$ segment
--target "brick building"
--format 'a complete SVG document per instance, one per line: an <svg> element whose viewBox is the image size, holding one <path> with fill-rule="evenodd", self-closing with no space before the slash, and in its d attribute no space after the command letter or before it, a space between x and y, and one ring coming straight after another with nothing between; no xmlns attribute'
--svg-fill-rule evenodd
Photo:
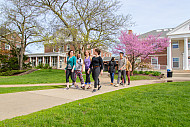
<svg viewBox="0 0 190 127"><path fill-rule="evenodd" d="M9 54L10 50L12 50L12 47L6 42L8 41L1 36L6 36L6 38L10 41L12 41L12 44L16 46L18 49L20 46L20 44L21 40L19 36L16 32L11 32L13 33L8 32L8 30L4 28L0 28L0 48L1 52L4 52L2 53L6 52L6 54Z"/></svg>
<svg viewBox="0 0 190 127"><path fill-rule="evenodd" d="M68 44L67 45L59 46L60 47L56 46L51 46L45 45L44 48L44 53L40 53L28 54L27 55L29 58L27 62L31 62L32 67L35 67L39 65L40 64L44 64L42 65L49 64L49 66L50 66L55 69L64 69L66 64L67 55L69 50L71 50L75 51L74 47L72 45ZM101 53L101 57L105 57L106 56L111 57L112 54L106 50L102 50ZM88 51L92 54L90 55L93 56L95 51L95 49L93 49L91 50Z"/></svg>

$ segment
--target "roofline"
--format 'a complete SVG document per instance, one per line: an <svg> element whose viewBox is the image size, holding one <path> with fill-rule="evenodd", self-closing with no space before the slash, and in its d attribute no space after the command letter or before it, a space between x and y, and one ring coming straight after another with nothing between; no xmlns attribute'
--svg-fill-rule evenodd
<svg viewBox="0 0 190 127"><path fill-rule="evenodd" d="M168 33L165 35L170 36L171 34L171 33L177 30L189 22L190 22L190 19L181 24L176 27Z"/></svg>

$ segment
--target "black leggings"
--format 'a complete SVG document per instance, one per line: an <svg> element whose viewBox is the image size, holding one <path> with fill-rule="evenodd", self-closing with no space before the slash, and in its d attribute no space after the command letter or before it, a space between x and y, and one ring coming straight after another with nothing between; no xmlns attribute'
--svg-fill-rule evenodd
<svg viewBox="0 0 190 127"><path fill-rule="evenodd" d="M72 69L67 69L66 72L66 83L70 82L69 81L69 76L71 76L72 81L75 82L74 77L74 72L72 72Z"/></svg>
<svg viewBox="0 0 190 127"><path fill-rule="evenodd" d="M85 84L90 83L91 83L90 78L90 76L91 70L89 74L87 73L88 71L88 69L85 69L86 79Z"/></svg>
<svg viewBox="0 0 190 127"><path fill-rule="evenodd" d="M97 68L93 68L92 71L92 76L94 80L94 88L97 88L97 85L101 85L98 83L101 81L99 81L100 67L95 67Z"/></svg>

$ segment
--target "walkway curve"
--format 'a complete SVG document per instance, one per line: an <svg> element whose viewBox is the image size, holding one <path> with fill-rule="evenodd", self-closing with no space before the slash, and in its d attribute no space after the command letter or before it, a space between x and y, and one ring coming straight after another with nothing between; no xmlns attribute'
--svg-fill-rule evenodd
<svg viewBox="0 0 190 127"><path fill-rule="evenodd" d="M76 89L72 89L66 90L62 88L55 89L41 90L33 91L21 92L4 94L0 94L0 103L1 101L0 110L0 121L18 116L26 115L35 112L39 111L43 109L47 109L56 106L60 105L85 98L109 92L114 91L121 89L144 85L152 84L161 82L161 80L147 80L133 81L132 80L131 85L125 87L121 86L117 87L111 86L109 84L110 80L108 76L105 74L101 76L100 75L100 79L102 87L101 90L94 93L92 93L92 89L88 90ZM63 84L58 84L61 85Z"/></svg>

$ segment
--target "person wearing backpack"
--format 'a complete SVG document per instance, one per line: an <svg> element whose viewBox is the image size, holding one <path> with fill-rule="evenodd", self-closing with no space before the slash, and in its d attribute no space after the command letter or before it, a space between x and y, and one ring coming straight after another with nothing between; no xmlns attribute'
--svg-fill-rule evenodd
<svg viewBox="0 0 190 127"><path fill-rule="evenodd" d="M81 86L84 86L84 80L82 75L82 71L83 61L80 54L77 54L76 67L75 72L74 70L75 74L74 72L74 77L75 83L74 83L77 89L79 89L78 85L76 85L76 81L77 75L79 77L81 84Z"/></svg>
<svg viewBox="0 0 190 127"><path fill-rule="evenodd" d="M110 74L111 81L110 85L113 85L114 77L116 64L115 57L112 57L112 58L108 65L108 71Z"/></svg>
<svg viewBox="0 0 190 127"><path fill-rule="evenodd" d="M73 83L73 86L75 82L74 75L74 71L76 68L75 69L76 65L76 57L72 54L74 54L73 50L71 50L68 52L67 63L65 70L66 76L66 81L67 87L64 89L68 90L69 88L69 77L70 75Z"/></svg>

